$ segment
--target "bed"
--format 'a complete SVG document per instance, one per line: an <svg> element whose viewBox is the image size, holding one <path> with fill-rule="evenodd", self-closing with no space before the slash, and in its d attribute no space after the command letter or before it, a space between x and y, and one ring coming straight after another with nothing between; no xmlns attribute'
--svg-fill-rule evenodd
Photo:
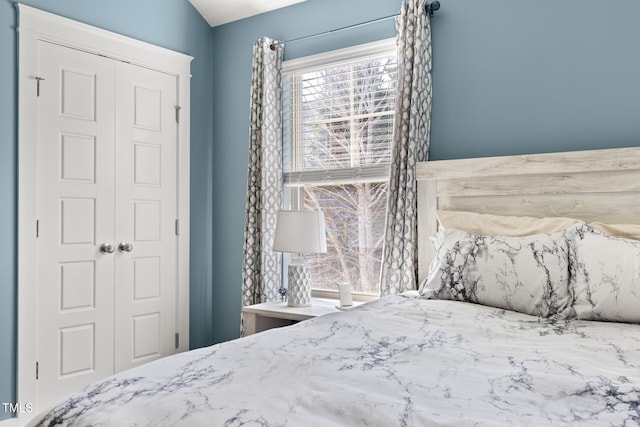
<svg viewBox="0 0 640 427"><path fill-rule="evenodd" d="M547 425L640 426L640 319L634 318L640 310L634 299L640 295L640 286L634 283L640 243L630 238L640 220L640 148L430 162L419 164L419 277L423 282L420 291L386 297L348 310L152 362L98 382L62 402L33 421L34 425L185 425L340 426L347 425L458 426ZM452 229L442 230L435 213L448 210L482 215L575 218L570 234L561 233L568 249L564 252L538 239L522 245L534 255L523 257L527 268L543 269L542 293L528 292L522 301L510 294L504 303L485 304L487 281L445 299L433 296L446 288L440 282L450 277L477 277L479 267L467 261L487 259L476 252L460 250L469 235L471 247L495 248L512 261L514 243L531 236L496 237ZM585 293L577 286L592 286L596 275L609 273L601 261L608 258L630 286L617 284L609 293L626 297L612 300L603 285ZM565 295L549 284L553 268L576 288ZM527 278L520 277L512 287L499 263L500 274L494 277L511 293L527 287ZM450 255L464 253L463 264ZM446 244L452 235L457 239L451 249ZM623 237L609 235L622 229L627 234ZM556 268L545 257L561 260ZM449 267L434 268L441 261ZM609 314L607 304L617 307ZM595 224L614 225L597 228Z"/></svg>

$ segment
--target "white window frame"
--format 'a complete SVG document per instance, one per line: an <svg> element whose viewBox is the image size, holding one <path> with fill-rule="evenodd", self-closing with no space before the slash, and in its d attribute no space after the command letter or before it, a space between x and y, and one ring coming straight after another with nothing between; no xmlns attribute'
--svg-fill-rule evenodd
<svg viewBox="0 0 640 427"><path fill-rule="evenodd" d="M284 204L286 208L301 209L301 202L300 189L306 185L339 184L349 184L367 182L383 182L388 181L390 172L390 165L378 165L364 167L286 172L284 174ZM335 66L347 65L378 57L387 53L397 53L397 47L395 38L390 38L369 43L294 59L283 61L282 72L283 76L298 71L310 72ZM302 152L296 148L300 147L301 135L292 133L291 159L298 164L302 161ZM319 289L315 288L312 291L312 297L338 299L338 290ZM377 299L380 294L359 293L353 292L353 300L364 301ZM283 258L283 282L286 282L286 271L289 257L285 254ZM300 124L294 127L301 131L301 117L294 117L290 118ZM294 108L294 111L302 111L302 108ZM331 176L331 180L326 179L327 174ZM299 101L301 97L294 97ZM287 195L289 189L293 190Z"/></svg>

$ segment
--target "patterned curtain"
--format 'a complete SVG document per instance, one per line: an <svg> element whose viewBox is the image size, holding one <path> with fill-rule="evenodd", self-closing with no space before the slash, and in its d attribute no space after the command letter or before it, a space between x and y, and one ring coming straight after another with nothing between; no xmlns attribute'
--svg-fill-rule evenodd
<svg viewBox="0 0 640 427"><path fill-rule="evenodd" d="M250 128L250 138L244 248L242 299L243 306L274 300L280 297L277 292L281 285L281 254L272 251L278 209L281 205L282 185L282 133L281 118L282 98L281 71L284 46L264 37L254 44L253 51Z"/></svg>
<svg viewBox="0 0 640 427"><path fill-rule="evenodd" d="M417 203L416 162L427 160L430 138L431 111L432 101L430 17L425 13L426 0L407 0L402 6L401 13L397 23L398 65L397 90L391 170L388 192L385 236L381 272L381 296L390 295L417 288Z"/></svg>

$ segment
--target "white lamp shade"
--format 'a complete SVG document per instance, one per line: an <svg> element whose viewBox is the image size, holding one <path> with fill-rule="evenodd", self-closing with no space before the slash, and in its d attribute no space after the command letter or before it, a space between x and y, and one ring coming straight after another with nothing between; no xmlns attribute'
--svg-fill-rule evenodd
<svg viewBox="0 0 640 427"><path fill-rule="evenodd" d="M327 253L324 214L320 211L292 211L282 210L278 212L274 243L273 250L279 252L302 253Z"/></svg>

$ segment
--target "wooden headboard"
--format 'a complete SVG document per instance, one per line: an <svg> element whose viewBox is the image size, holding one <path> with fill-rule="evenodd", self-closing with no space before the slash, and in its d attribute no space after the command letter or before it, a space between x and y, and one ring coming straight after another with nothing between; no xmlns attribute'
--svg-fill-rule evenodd
<svg viewBox="0 0 640 427"><path fill-rule="evenodd" d="M426 276L434 251L428 237L437 231L436 209L464 211L505 215L543 217L571 217L589 222L596 221L618 224L640 224L640 147L541 154L422 162L417 165L418 195L418 232L419 276L420 281Z"/></svg>

